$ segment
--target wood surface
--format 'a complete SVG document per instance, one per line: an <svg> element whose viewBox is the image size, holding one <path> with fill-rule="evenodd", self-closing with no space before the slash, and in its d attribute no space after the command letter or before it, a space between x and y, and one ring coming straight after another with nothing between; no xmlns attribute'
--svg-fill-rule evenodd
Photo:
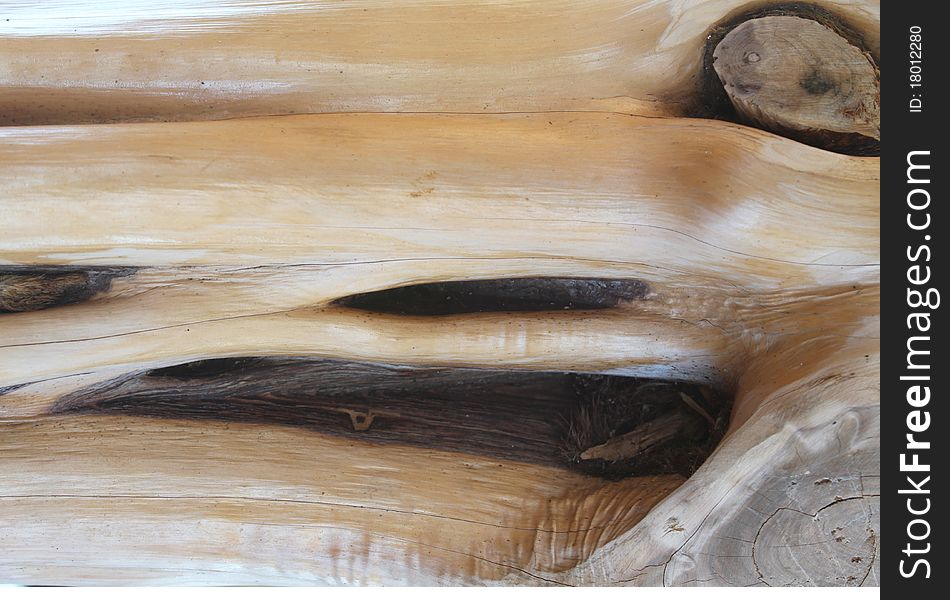
<svg viewBox="0 0 950 600"><path fill-rule="evenodd" d="M768 16L747 21L731 30L715 48L714 67L740 117L765 129L821 145L834 135L837 143L854 143L855 138L866 138L866 143L880 140L880 74L871 56L828 27L810 19L788 16Z"/></svg>
<svg viewBox="0 0 950 600"><path fill-rule="evenodd" d="M0 24L0 115L0 157L0 582L22 584L805 585L878 586L879 476L879 158L834 152L725 119L702 119L705 43L764 10L735 1L681 2L363 2L207 3L195 1L62 17L68 3L49 2ZM608 423L612 458L642 457L650 429L680 441L719 424L726 435L696 473L656 472L604 478L565 463L584 448L564 448L578 409L578 380L661 381L676 398L675 410L628 424ZM878 2L841 0L817 6L859 34L872 58L878 53ZM733 403L728 420L710 408L708 389Z"/></svg>
<svg viewBox="0 0 950 600"><path fill-rule="evenodd" d="M135 120L187 120L320 112L454 112L473 113L583 111L623 112L649 116L684 116L702 110L703 52L713 26L764 6L739 0L452 0L229 0L100 0L95 7L80 8L69 0L10 2L0 29L0 124L90 123ZM817 6L862 33L867 49L879 52L879 0L820 0L813 5L782 4L793 8Z"/></svg>

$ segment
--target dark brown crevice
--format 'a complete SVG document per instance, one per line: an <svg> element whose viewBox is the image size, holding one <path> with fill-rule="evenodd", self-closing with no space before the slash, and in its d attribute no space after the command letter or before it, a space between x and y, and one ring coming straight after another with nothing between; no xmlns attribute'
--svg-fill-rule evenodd
<svg viewBox="0 0 950 600"><path fill-rule="evenodd" d="M607 478L668 473L691 474L718 444L726 427L731 402L709 388L693 384L641 379L612 375L479 369L406 367L322 359L244 357L198 361L133 374L69 394L58 401L50 412L114 414L166 419L211 420L286 426L378 444L396 444L437 449L575 470ZM662 419L683 424L660 443L632 454L607 460L582 460L584 450L637 430L638 426Z"/></svg>
<svg viewBox="0 0 950 600"><path fill-rule="evenodd" d="M737 123L742 122L713 66L715 50L728 33L741 24L753 19L772 16L790 16L813 20L827 27L847 40L850 44L863 51L877 69L880 64L880 55L871 50L859 28L850 23L842 17L818 5L796 2L781 2L777 3L760 3L756 9L746 5L738 12L719 22L708 32L701 65L699 103L689 116L721 120ZM881 141L858 134L827 132L807 132L800 134L786 130L778 133L792 139L833 152L856 156L879 156Z"/></svg>
<svg viewBox="0 0 950 600"><path fill-rule="evenodd" d="M353 295L336 300L335 304L351 308L381 313L409 316L429 316L489 312L591 310L614 308L622 303L646 298L650 288L645 282L635 279L569 278L551 277L532 277L439 282L410 285Z"/></svg>
<svg viewBox="0 0 950 600"><path fill-rule="evenodd" d="M29 312L88 301L100 292L108 291L111 287L113 279L130 275L137 269L125 267L96 267L84 268L53 266L49 267L36 267L2 266L0 270L0 313Z"/></svg>

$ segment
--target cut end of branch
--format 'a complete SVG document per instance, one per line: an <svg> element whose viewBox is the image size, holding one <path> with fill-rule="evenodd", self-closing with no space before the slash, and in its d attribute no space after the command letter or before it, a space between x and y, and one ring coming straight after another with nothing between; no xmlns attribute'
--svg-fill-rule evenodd
<svg viewBox="0 0 950 600"><path fill-rule="evenodd" d="M745 21L730 31L717 45L713 54L713 66L740 119L767 130L830 150L847 150L855 147L865 153L880 143L880 73L871 56L828 27L814 20L791 16L766 16Z"/></svg>

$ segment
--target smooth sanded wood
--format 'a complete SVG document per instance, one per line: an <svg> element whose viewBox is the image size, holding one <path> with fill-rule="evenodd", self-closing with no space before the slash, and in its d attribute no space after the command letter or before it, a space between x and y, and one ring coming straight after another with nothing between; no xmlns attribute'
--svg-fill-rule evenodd
<svg viewBox="0 0 950 600"><path fill-rule="evenodd" d="M868 52L858 48L830 28L813 20L789 16L769 16L749 20L737 26L724 37L714 51L714 67L740 117L765 129L822 145L841 145L840 137L847 134L880 141L880 87L879 72Z"/></svg>

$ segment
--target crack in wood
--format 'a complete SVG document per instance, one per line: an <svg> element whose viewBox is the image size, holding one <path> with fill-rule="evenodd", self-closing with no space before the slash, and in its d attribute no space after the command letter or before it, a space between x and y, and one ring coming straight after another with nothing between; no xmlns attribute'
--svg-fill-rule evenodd
<svg viewBox="0 0 950 600"><path fill-rule="evenodd" d="M121 414L152 418L230 421L296 427L327 435L356 436L368 443L407 445L468 453L580 471L587 474L611 478L678 473L688 477L714 449L727 427L730 402L702 385L610 375L590 375L568 372L528 372L511 370L394 366L339 360L286 357L245 357L209 359L123 375L69 393L52 403L50 414ZM627 440L638 450L617 456L580 457L586 450L614 439ZM703 400L705 412L718 416L711 425L681 401L683 392ZM635 439L663 423L670 425L662 438L639 442Z"/></svg>
<svg viewBox="0 0 950 600"><path fill-rule="evenodd" d="M333 303L349 308L374 312L407 316L429 316L492 312L587 310L614 308L623 303L644 299L649 293L649 286L641 280L633 279L572 278L558 277L523 277L502 279L447 281L410 285L357 294L338 299Z"/></svg>

